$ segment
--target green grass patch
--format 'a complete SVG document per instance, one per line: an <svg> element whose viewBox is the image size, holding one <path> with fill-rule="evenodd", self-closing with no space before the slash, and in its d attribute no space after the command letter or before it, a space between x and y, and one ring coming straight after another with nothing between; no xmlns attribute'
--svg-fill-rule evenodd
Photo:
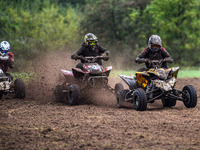
<svg viewBox="0 0 200 150"><path fill-rule="evenodd" d="M198 70L190 70L184 69L186 70L179 70L178 74L178 78L189 78L198 77L196 78L200 77L200 69ZM118 77L117 74L122 75L134 76L136 71L134 70L125 71L121 70L116 70L111 72L111 77Z"/></svg>
<svg viewBox="0 0 200 150"><path fill-rule="evenodd" d="M197 77L195 78L200 78L200 69L198 70L199 69L195 70L191 70L185 69L183 70L179 70L178 77L179 78L192 78ZM13 75L14 79L14 80L18 78L22 78L23 79L25 83L27 83L34 79L34 73L10 73ZM121 75L134 76L135 76L135 72L137 71L134 70L112 70L110 76L116 78L119 76L117 74Z"/></svg>
<svg viewBox="0 0 200 150"><path fill-rule="evenodd" d="M178 78L187 78L200 77L200 70L179 70L178 74Z"/></svg>
<svg viewBox="0 0 200 150"><path fill-rule="evenodd" d="M135 76L135 72L137 72L133 70L127 71L120 70L116 70L111 72L111 77L118 77L118 73L120 75Z"/></svg>
<svg viewBox="0 0 200 150"><path fill-rule="evenodd" d="M33 80L34 73L10 73L13 75L14 79L14 80L19 78L23 79L24 82L27 83L31 81L32 78Z"/></svg>

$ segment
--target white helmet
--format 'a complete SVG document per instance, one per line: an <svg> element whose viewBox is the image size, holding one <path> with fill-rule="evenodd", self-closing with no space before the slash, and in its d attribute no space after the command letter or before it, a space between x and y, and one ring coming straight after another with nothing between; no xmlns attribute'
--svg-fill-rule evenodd
<svg viewBox="0 0 200 150"><path fill-rule="evenodd" d="M10 50L10 46L9 42L5 41L2 41L0 45L1 50L8 51Z"/></svg>

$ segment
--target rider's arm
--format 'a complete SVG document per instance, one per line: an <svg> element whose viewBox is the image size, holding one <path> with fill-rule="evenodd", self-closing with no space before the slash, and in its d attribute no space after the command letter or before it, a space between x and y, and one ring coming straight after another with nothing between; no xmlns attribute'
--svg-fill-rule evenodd
<svg viewBox="0 0 200 150"><path fill-rule="evenodd" d="M109 60L109 51L101 46L99 45L97 45L99 50L100 50L101 53L105 58L102 60L107 61Z"/></svg>
<svg viewBox="0 0 200 150"><path fill-rule="evenodd" d="M14 53L13 55L10 51L8 54L9 55L8 64L10 68L14 68Z"/></svg>
<svg viewBox="0 0 200 150"><path fill-rule="evenodd" d="M109 51L103 47L99 45L97 45L98 49L100 50L101 54L105 53L107 57L109 55Z"/></svg>
<svg viewBox="0 0 200 150"><path fill-rule="evenodd" d="M135 60L136 63L145 63L149 60L146 58L141 58L137 57Z"/></svg>
<svg viewBox="0 0 200 150"><path fill-rule="evenodd" d="M139 54L135 60L136 63L146 63L148 61L147 54L147 48L145 49Z"/></svg>
<svg viewBox="0 0 200 150"><path fill-rule="evenodd" d="M77 56L83 55L82 54L84 50L84 48L82 46L78 51L71 55L71 59L77 59Z"/></svg>
<svg viewBox="0 0 200 150"><path fill-rule="evenodd" d="M173 60L171 56L167 51L165 48L161 47L162 52L162 56L163 56L165 62L173 63Z"/></svg>

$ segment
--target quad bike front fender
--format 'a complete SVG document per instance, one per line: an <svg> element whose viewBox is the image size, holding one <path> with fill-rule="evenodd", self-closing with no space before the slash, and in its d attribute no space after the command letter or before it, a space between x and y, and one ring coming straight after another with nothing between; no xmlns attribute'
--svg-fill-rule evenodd
<svg viewBox="0 0 200 150"><path fill-rule="evenodd" d="M132 77L124 75L118 75L129 87L130 90L136 89L137 87L136 81L135 77Z"/></svg>
<svg viewBox="0 0 200 150"><path fill-rule="evenodd" d="M74 76L74 74L70 71L61 69L61 71L67 81L69 81L73 80Z"/></svg>
<svg viewBox="0 0 200 150"><path fill-rule="evenodd" d="M61 69L61 71L65 76L69 76L73 77L73 73L70 71Z"/></svg>
<svg viewBox="0 0 200 150"><path fill-rule="evenodd" d="M74 78L80 78L84 76L85 72L84 72L79 68L72 68L72 71Z"/></svg>
<svg viewBox="0 0 200 150"><path fill-rule="evenodd" d="M107 71L111 71L112 70L112 66L109 66L105 68L105 73Z"/></svg>
<svg viewBox="0 0 200 150"><path fill-rule="evenodd" d="M175 67L171 68L171 76L177 78L178 73L179 69L179 67L177 67L173 68Z"/></svg>
<svg viewBox="0 0 200 150"><path fill-rule="evenodd" d="M109 67L106 67L104 72L108 78L109 75L111 70L112 70L112 66L108 66Z"/></svg>

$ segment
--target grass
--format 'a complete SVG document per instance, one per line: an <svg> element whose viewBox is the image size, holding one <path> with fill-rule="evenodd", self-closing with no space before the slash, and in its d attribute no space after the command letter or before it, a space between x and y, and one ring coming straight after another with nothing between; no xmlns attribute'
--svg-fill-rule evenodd
<svg viewBox="0 0 200 150"><path fill-rule="evenodd" d="M187 78L200 77L200 70L179 70L178 77L181 78Z"/></svg>
<svg viewBox="0 0 200 150"><path fill-rule="evenodd" d="M114 70L112 71L111 72L111 77L118 77L118 74L121 75L134 76L136 71L132 70L128 71L118 70Z"/></svg>
<svg viewBox="0 0 200 150"><path fill-rule="evenodd" d="M196 78L200 77L200 68L199 70L195 70L185 69L183 70L179 70L178 74L178 78L191 78L198 77ZM111 72L111 76L114 77L118 77L117 74L122 75L134 76L136 71L134 70L125 71L121 70L115 70Z"/></svg>
<svg viewBox="0 0 200 150"><path fill-rule="evenodd" d="M198 69L185 69L181 70L181 68L178 73L178 78L200 78L200 69L196 68ZM27 83L33 79L34 79L34 73L10 73L14 76L14 80L18 78L22 78L24 81L25 82ZM117 74L121 75L134 76L136 71L134 70L115 70L111 71L111 77L117 78L118 76Z"/></svg>
<svg viewBox="0 0 200 150"><path fill-rule="evenodd" d="M13 75L14 79L14 80L19 78L23 79L24 82L27 83L32 79L33 79L34 73L10 73Z"/></svg>

